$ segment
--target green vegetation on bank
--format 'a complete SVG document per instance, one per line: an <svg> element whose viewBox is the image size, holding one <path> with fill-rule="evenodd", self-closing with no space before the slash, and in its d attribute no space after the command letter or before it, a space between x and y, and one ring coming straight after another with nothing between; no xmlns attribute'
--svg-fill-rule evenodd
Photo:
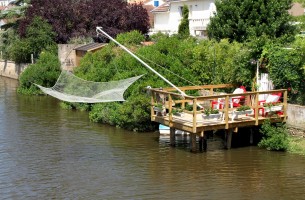
<svg viewBox="0 0 305 200"><path fill-rule="evenodd" d="M305 155L305 139L303 138L302 138L295 136L289 136L288 139L289 145L288 152L298 154Z"/></svg>
<svg viewBox="0 0 305 200"><path fill-rule="evenodd" d="M260 130L260 131L263 135L263 137L261 141L259 142L258 146L264 148L266 148L268 150L285 151L287 150L289 146L288 137L288 131L285 125L280 123L273 125L271 124L269 120L266 120L262 126Z"/></svg>

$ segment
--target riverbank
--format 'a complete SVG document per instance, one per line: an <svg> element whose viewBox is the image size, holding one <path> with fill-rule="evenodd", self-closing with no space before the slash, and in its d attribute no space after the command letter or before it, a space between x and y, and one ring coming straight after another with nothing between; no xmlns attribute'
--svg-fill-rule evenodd
<svg viewBox="0 0 305 200"><path fill-rule="evenodd" d="M289 127L288 129L289 139L289 147L288 152L298 154L305 155L305 130L298 129Z"/></svg>

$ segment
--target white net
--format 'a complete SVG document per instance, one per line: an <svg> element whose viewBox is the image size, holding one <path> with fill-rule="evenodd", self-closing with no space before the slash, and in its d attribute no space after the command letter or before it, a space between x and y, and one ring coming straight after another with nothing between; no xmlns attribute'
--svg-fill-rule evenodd
<svg viewBox="0 0 305 200"><path fill-rule="evenodd" d="M62 72L58 79L56 83L52 88L48 88L35 84L37 86L45 93L63 101L69 102L90 103L112 102L115 101L125 101L123 95L126 89L143 75L117 81L103 82L97 82L87 81L77 77L71 73L66 71L62 71Z"/></svg>

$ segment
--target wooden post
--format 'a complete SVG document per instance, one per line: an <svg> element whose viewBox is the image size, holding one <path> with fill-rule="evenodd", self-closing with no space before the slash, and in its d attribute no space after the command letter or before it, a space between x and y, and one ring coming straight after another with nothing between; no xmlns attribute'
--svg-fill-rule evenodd
<svg viewBox="0 0 305 200"><path fill-rule="evenodd" d="M151 95L152 95L151 98L151 120L154 120L154 104L155 100L154 95L155 97L155 92L152 92Z"/></svg>
<svg viewBox="0 0 305 200"><path fill-rule="evenodd" d="M253 142L253 129L251 127L250 132L250 143L252 146Z"/></svg>
<svg viewBox="0 0 305 200"><path fill-rule="evenodd" d="M232 135L232 129L229 129L225 131L225 148L230 149L231 149Z"/></svg>
<svg viewBox="0 0 305 200"><path fill-rule="evenodd" d="M197 118L197 98L196 98L194 99L193 100L193 133L196 132L197 127L197 123L196 120L197 122L196 116Z"/></svg>
<svg viewBox="0 0 305 200"><path fill-rule="evenodd" d="M225 124L225 129L228 129L229 127L228 118L229 120L229 111L228 113L229 109L229 96L226 96L225 99L225 103L224 118L225 122L226 126Z"/></svg>
<svg viewBox="0 0 305 200"><path fill-rule="evenodd" d="M175 142L175 130L176 132L175 128L170 127L170 145L174 147L176 143Z"/></svg>
<svg viewBox="0 0 305 200"><path fill-rule="evenodd" d="M200 134L199 141L199 151L202 152L207 150L207 134L203 133L205 132L203 130Z"/></svg>
<svg viewBox="0 0 305 200"><path fill-rule="evenodd" d="M284 113L285 119L284 117L284 122L286 122L287 118L287 109L288 105L287 102L288 94L286 89L284 92L283 98L284 97L283 101L284 103Z"/></svg>
<svg viewBox="0 0 305 200"><path fill-rule="evenodd" d="M192 133L190 134L191 138L191 143L190 141L191 148L191 152L196 153L197 152L196 141L196 134L194 133Z"/></svg>
<svg viewBox="0 0 305 200"><path fill-rule="evenodd" d="M255 111L254 109L255 115L254 113L255 117L255 125L257 126L259 124L258 121L258 114L259 116L258 107L260 106L259 103L259 94L257 91L255 95L255 102L254 103L255 107Z"/></svg>
<svg viewBox="0 0 305 200"><path fill-rule="evenodd" d="M207 151L207 134L204 134L203 143L203 151Z"/></svg>
<svg viewBox="0 0 305 200"><path fill-rule="evenodd" d="M168 108L169 112L169 122L171 125L172 121L173 116L171 115L173 115L172 110L172 98L170 94L168 94L168 98L169 104L168 102L169 106Z"/></svg>

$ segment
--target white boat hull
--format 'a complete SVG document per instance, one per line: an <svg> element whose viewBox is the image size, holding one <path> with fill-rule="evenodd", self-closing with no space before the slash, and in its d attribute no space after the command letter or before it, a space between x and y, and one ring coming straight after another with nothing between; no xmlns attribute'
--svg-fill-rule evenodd
<svg viewBox="0 0 305 200"><path fill-rule="evenodd" d="M159 131L160 135L170 135L170 128L167 126L160 124L159 127ZM188 135L189 133L184 131L178 130L176 130L175 133L177 135L182 135L186 134Z"/></svg>

